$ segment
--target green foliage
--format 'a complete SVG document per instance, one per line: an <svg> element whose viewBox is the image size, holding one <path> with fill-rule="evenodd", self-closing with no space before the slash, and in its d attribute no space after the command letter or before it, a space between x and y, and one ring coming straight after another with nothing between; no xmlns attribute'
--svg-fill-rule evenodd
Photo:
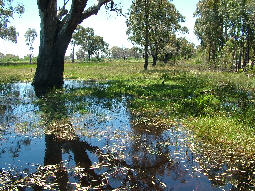
<svg viewBox="0 0 255 191"><path fill-rule="evenodd" d="M35 29L28 28L28 29L25 34L24 36L25 38L26 44L29 48L30 54L30 65L31 63L31 59L33 52L34 49L33 44L37 36L37 33Z"/></svg>
<svg viewBox="0 0 255 191"><path fill-rule="evenodd" d="M195 53L195 45L192 43L191 43L184 38L182 37L177 38L176 35L172 35L168 43L161 52L160 55L160 60L165 62L166 63L170 60L174 60L174 63L175 65L177 58L178 60L183 59L188 59L192 57Z"/></svg>
<svg viewBox="0 0 255 191"><path fill-rule="evenodd" d="M127 48L122 48L115 46L113 46L110 50L111 58L116 59L125 59L123 60L130 58L134 58L138 59L142 57L142 51L141 49L137 47Z"/></svg>
<svg viewBox="0 0 255 191"><path fill-rule="evenodd" d="M189 65L184 66L165 67L158 67L150 71L142 71L136 63L103 63L99 65L92 65L88 71L87 65L79 65L80 78L85 75L87 79L93 79L98 80L104 83L107 80L105 88L101 88L97 87L80 90L86 94L101 97L113 98L120 97L124 95L129 97L130 101L129 105L133 115L138 119L159 120L163 122L174 119L180 119L188 127L194 130L194 133L199 137L215 143L233 143L236 148L240 149L237 143L242 142L242 148L248 152L255 152L247 144L248 140L254 140L253 134L247 134L253 126L255 121L253 117L255 109L254 101L255 97L253 93L246 93L255 88L253 80L242 74L221 73L209 71L200 72ZM233 134L241 128L245 130L242 133L243 138L239 139ZM231 128L229 134L225 134L227 128ZM213 120L215 120L216 124L212 124ZM213 127L214 131L209 129ZM77 74L77 71L72 71Z"/></svg>
<svg viewBox="0 0 255 191"><path fill-rule="evenodd" d="M85 58L85 52L87 53L89 61L91 57L91 56L95 55L97 59L98 58L99 60L100 55L107 53L108 47L109 46L103 39L103 37L97 36L94 34L94 30L91 28L85 28L81 26L78 26L74 34L73 35L73 44L81 46L81 47L80 51L77 56L80 58L81 57Z"/></svg>
<svg viewBox="0 0 255 191"><path fill-rule="evenodd" d="M234 69L239 70L246 67L250 60L253 60L255 47L253 45L255 40L254 36L255 32L254 17L255 13L254 8L255 4L254 1L238 0L233 0L229 1L223 0L202 0L197 4L197 8L195 15L197 18L195 26L195 33L201 41L201 46L207 51L208 55L208 62L212 61L215 66L225 69L233 68L232 66L235 65Z"/></svg>
<svg viewBox="0 0 255 191"><path fill-rule="evenodd" d="M0 0L0 38L7 40L9 40L13 42L17 42L17 34L16 30L14 26L10 26L11 19L13 19L15 14L21 15L24 11L24 9L23 5L19 4L13 2L13 0Z"/></svg>
<svg viewBox="0 0 255 191"><path fill-rule="evenodd" d="M128 28L127 33L129 35L129 39L136 44L145 47L148 45L150 48L151 55L153 56L155 66L158 55L162 52L165 46L170 43L171 38L170 37L176 33L174 32L181 31L185 31L185 29L181 27L180 23L184 22L184 18L176 9L174 5L167 0L160 1L154 0L149 0L145 1L141 0L136 0L138 1L134 1L131 7L127 24Z"/></svg>

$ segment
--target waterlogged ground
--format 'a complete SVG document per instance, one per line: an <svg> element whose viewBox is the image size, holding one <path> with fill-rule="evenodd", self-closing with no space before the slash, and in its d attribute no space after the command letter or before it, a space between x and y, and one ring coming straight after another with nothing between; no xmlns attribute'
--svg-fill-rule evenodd
<svg viewBox="0 0 255 191"><path fill-rule="evenodd" d="M217 147L196 141L189 132L185 131L181 124L174 126L162 126L145 122L139 122L131 116L128 107L128 98L105 99L87 96L66 96L70 92L91 86L99 86L98 84L75 81L65 81L64 90L54 95L38 98L30 83L21 83L2 85L0 90L0 190L115 190L176 190L180 191L203 190L255 190L255 161L230 150L224 150L219 146Z"/></svg>

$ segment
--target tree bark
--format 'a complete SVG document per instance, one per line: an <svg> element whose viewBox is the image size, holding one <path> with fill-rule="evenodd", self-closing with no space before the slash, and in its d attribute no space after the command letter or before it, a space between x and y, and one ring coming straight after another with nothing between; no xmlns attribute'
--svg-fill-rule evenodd
<svg viewBox="0 0 255 191"><path fill-rule="evenodd" d="M208 60L210 63L211 59L211 45L209 47L208 56Z"/></svg>
<svg viewBox="0 0 255 191"><path fill-rule="evenodd" d="M157 62L157 55L152 55L153 61L153 62L152 66L155 67Z"/></svg>
<svg viewBox="0 0 255 191"><path fill-rule="evenodd" d="M148 68L148 56L149 58L148 54L149 40L149 22L148 24L149 20L149 12L148 8L149 6L148 2L149 4L148 0L145 0L145 60L144 69L147 70Z"/></svg>
<svg viewBox="0 0 255 191"><path fill-rule="evenodd" d="M37 67L34 79L33 84L37 89L52 87L60 87L63 83L64 59L65 53L72 36L71 35L72 33L68 34L66 31L61 34L61 23L57 17L57 2L54 0L52 1L38 1L39 12L41 20L40 45L38 58L37 63Z"/></svg>
<svg viewBox="0 0 255 191"><path fill-rule="evenodd" d="M148 68L148 46L149 45L145 46L145 60L144 69L147 70Z"/></svg>
<svg viewBox="0 0 255 191"><path fill-rule="evenodd" d="M36 90L40 90L55 87L61 87L64 82L63 80L64 64L64 57L68 46L72 38L72 34L78 25L85 19L93 15L97 14L102 5L103 5L111 1L109 0L98 0L97 5L92 6L85 10L88 0L72 0L72 5L70 11L64 16L63 14L61 17L57 14L57 0L37 0L41 21L40 44L36 73L34 77L33 84Z"/></svg>
<svg viewBox="0 0 255 191"><path fill-rule="evenodd" d="M164 56L164 63L166 64L168 61L168 55L170 54L166 53Z"/></svg>
<svg viewBox="0 0 255 191"><path fill-rule="evenodd" d="M37 62L37 68L33 83L34 86L39 88L50 87L60 87L63 83L64 62L64 58L67 47L69 43L67 42L60 42L59 40L55 39L51 42L50 42L43 38L41 38L42 40L40 41L47 41L43 43L40 43L45 45L43 46L41 45L39 54Z"/></svg>
<svg viewBox="0 0 255 191"><path fill-rule="evenodd" d="M32 55L32 54L29 55L30 59L30 63L31 65Z"/></svg>
<svg viewBox="0 0 255 191"><path fill-rule="evenodd" d="M74 59L75 49L75 44L73 44L72 57L72 63L74 63Z"/></svg>

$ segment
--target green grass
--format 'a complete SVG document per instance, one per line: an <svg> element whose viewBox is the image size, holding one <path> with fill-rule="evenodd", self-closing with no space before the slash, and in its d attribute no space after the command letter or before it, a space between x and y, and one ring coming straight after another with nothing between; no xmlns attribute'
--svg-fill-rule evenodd
<svg viewBox="0 0 255 191"><path fill-rule="evenodd" d="M164 124L175 123L175 121L181 121L184 126L192 131L197 138L213 144L220 144L224 147L228 148L230 147L238 151L247 153L249 155L255 154L255 132L254 128L255 120L255 78L249 76L244 73L237 73L217 72L203 69L199 70L195 65L182 64L175 66L170 66L160 65L147 71L143 71L143 62L131 61L123 62L119 61L88 63L69 63L65 64L65 71L64 75L66 79L72 79L91 80L109 84L108 88L100 88L94 87L81 89L72 92L67 96L76 98L85 95L91 95L101 97L120 97L124 95L129 96L129 107L134 119L148 123L154 123L155 126ZM15 80L31 80L33 76L35 66L24 65L22 66L0 66L0 82L7 82Z"/></svg>
<svg viewBox="0 0 255 191"><path fill-rule="evenodd" d="M0 83L6 83L20 81L32 81L35 71L36 66L35 64L31 65L27 64L19 64L17 65L10 65L4 66L0 65Z"/></svg>

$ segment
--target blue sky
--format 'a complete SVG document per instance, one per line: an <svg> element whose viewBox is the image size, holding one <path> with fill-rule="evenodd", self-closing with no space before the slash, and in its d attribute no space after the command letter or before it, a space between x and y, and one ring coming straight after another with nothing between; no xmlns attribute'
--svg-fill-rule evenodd
<svg viewBox="0 0 255 191"><path fill-rule="evenodd" d="M116 16L116 14L111 12L106 13L103 9L95 16L93 16L85 20L82 24L85 27L90 27L94 29L96 34L100 36L103 36L105 41L110 44L110 47L114 46L125 47L132 47L132 43L128 41L126 34L126 26L124 17ZM25 12L20 18L16 16L13 22L16 27L19 34L18 39L18 43L16 44L0 39L0 52L5 54L10 53L23 57L29 53L28 47L26 47L24 37L25 32L29 28L35 28L39 35L40 29L40 19L37 6L37 0L18 0L23 3L25 7ZM186 17L186 21L183 25L188 27L190 32L186 36L187 39L197 45L199 43L193 32L194 22L195 24L195 18L193 18L193 14L196 8L196 4L197 4L199 0L173 0L173 2L180 13ZM126 9L131 5L131 0L117 0L123 5L124 9ZM39 48L39 36L38 37L35 42L35 49L34 54L37 55ZM68 56L71 52L69 47L67 54ZM90 0L92 2L96 0Z"/></svg>

